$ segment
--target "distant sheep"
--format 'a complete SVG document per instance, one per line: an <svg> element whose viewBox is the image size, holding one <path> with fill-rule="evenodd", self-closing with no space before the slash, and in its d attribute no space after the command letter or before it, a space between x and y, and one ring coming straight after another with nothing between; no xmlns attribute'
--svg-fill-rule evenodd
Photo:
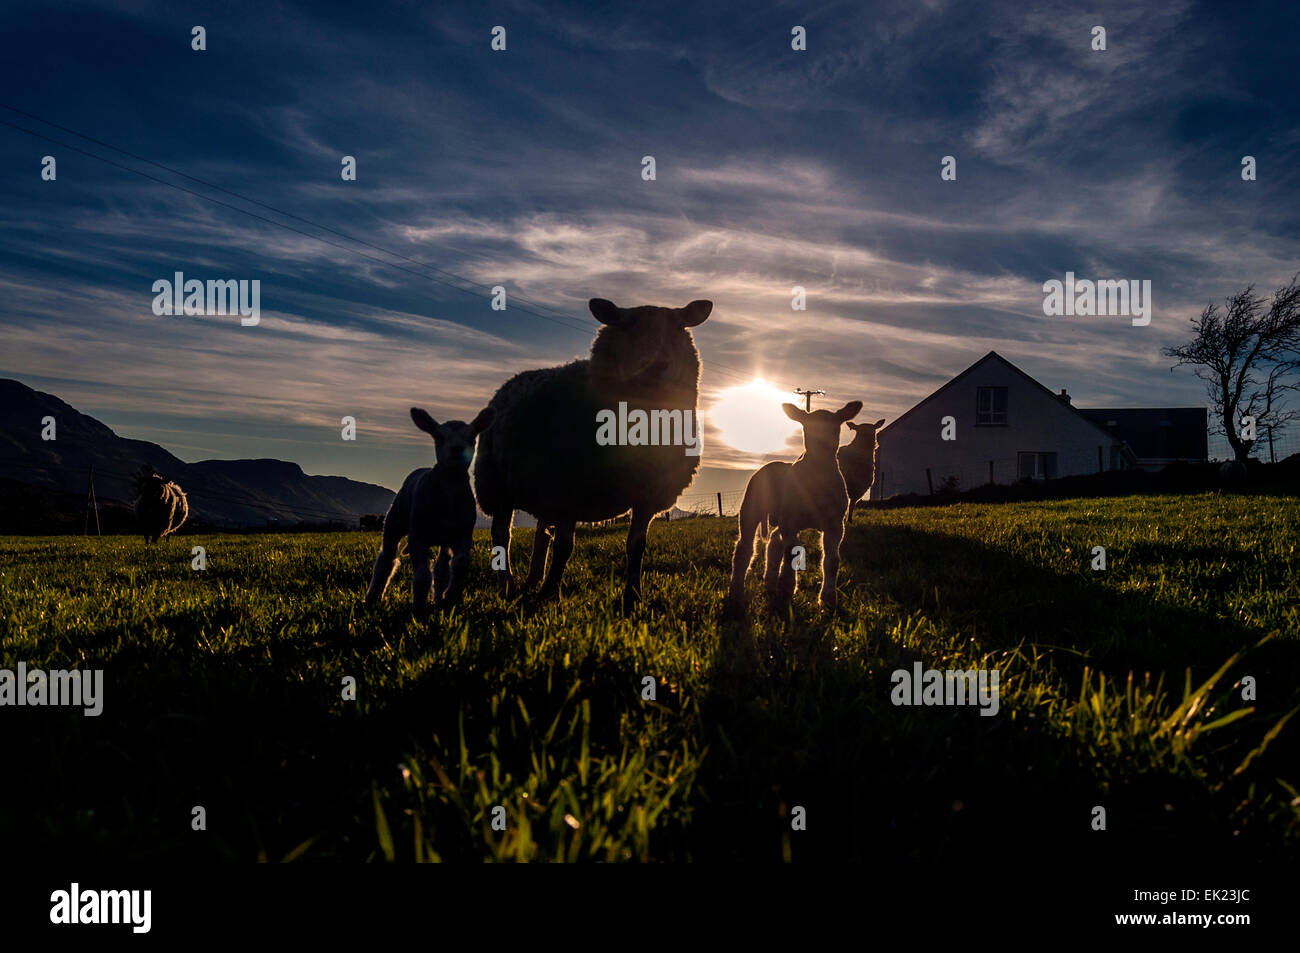
<svg viewBox="0 0 1300 953"><path fill-rule="evenodd" d="M539 596L558 599L564 568L572 552L576 522L602 521L631 511L623 605L628 609L640 596L641 567L649 524L656 514L667 510L690 483L700 463L696 419L700 362L689 328L698 326L711 314L712 302L699 299L682 308L652 307L621 308L598 297L588 303L593 316L603 324L592 345L590 358L559 367L523 372L503 384L489 404L497 413L495 426L480 442L473 476L479 505L492 519L492 542L508 554L513 511L518 508L536 517L538 524L526 589L541 580L552 535L555 549ZM663 440L652 422L653 445L607 445L596 440L600 416L620 412L624 403L629 414L642 411L664 424L680 425L679 441ZM504 595L516 591L507 556L506 568L497 572L498 587ZM695 433L693 447L681 445L689 431Z"/></svg>
<svg viewBox="0 0 1300 953"><path fill-rule="evenodd" d="M763 528L762 538L772 535L767 545L764 581L770 602L776 607L788 604L797 588L792 549L799 543L799 531L809 528L821 531L823 538L822 583L819 600L824 607L835 607L840 547L850 501L836 457L842 423L852 419L862 409L861 401L852 401L836 412L821 410L809 414L791 403L781 405L786 415L803 426L805 451L794 464L773 461L756 472L747 485L739 516L739 537L734 551L728 613L744 611L744 580L754 556L754 536L761 523Z"/></svg>
<svg viewBox="0 0 1300 953"><path fill-rule="evenodd" d="M167 481L147 463L141 466L135 479L137 493L134 508L137 524L147 542L155 542L177 531L188 516L188 502L185 494L176 483Z"/></svg>
<svg viewBox="0 0 1300 953"><path fill-rule="evenodd" d="M879 450L877 432L885 422L883 418L872 424L856 424L850 421L846 425L856 433L851 443L838 449L837 457L850 502L846 521L851 520L855 505L873 484L875 475L875 461Z"/></svg>
<svg viewBox="0 0 1300 953"><path fill-rule="evenodd" d="M418 620L426 620L428 596L432 584L434 609L449 608L459 602L467 578L476 510L468 469L478 435L491 425L495 413L490 407L481 411L472 422L450 421L440 425L420 408L410 408L410 415L418 428L434 437L436 466L415 470L407 477L384 518L382 542L365 600L368 605L381 600L399 564L398 546L405 536L413 568L413 611ZM437 557L431 578L429 562L437 549Z"/></svg>

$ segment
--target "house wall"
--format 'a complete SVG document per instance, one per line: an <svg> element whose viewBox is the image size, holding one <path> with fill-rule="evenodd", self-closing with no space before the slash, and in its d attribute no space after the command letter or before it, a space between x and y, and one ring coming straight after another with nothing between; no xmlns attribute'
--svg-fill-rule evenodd
<svg viewBox="0 0 1300 953"><path fill-rule="evenodd" d="M906 416L880 430L877 480L870 494L874 500L905 493L928 494L926 470L929 466L936 491L948 476L955 476L962 491L989 483L989 461L993 461L993 482L1007 484L1018 480L1018 452L1056 452L1056 477L1098 472L1098 448L1101 447L1103 468L1111 469L1120 465L1111 452L1111 438L1080 417L1067 405L997 359L990 359L957 383L933 395ZM976 425L976 391L983 386L1007 387L1007 425ZM941 440L941 418L951 415L956 421L956 440Z"/></svg>

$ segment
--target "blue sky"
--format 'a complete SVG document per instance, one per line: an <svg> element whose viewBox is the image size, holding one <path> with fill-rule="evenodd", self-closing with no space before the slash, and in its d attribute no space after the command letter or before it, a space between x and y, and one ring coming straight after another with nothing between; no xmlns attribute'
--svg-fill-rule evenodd
<svg viewBox="0 0 1300 953"><path fill-rule="evenodd" d="M735 486L760 459L731 451L708 425L708 406L720 390L760 375L782 386L823 387L830 403L864 400L864 419L893 418L992 348L1080 406L1202 405L1202 385L1159 353L1187 335L1187 318L1250 282L1269 292L1300 268L1300 139L1294 57L1295 7L1209 4L944 4L659 4L637 13L620 4L395 5L86 3L0 11L4 104L438 268L436 273L193 183L3 108L0 119L347 246L332 247L1 125L0 373L60 396L128 436L158 441L185 459L267 456L391 486L432 454L405 414L413 403L441 418L471 416L510 373L583 356L597 327L584 305L594 295L628 305L715 301L713 317L695 333L702 356L706 472L691 493ZM1155 310L1149 328L1123 319L1044 317L1042 282L1065 275L1151 280ZM188 277L261 279L262 324L243 329L235 317L155 317L151 284L180 270ZM491 311L486 286L498 284L552 320L519 309ZM341 416L358 418L358 442L339 440ZM1258 182L1240 180L1241 156L1257 157ZM357 157L357 182L340 180L341 156ZM792 286L807 287L808 311L790 311ZM57 181L40 180L41 156L57 157ZM942 156L957 157L957 181L940 181ZM807 52L790 50L793 25L807 27ZM1107 27L1107 51L1090 49L1092 26ZM657 181L641 180L641 156L656 157ZM507 51L490 50L491 29L506 26ZM207 51L190 49L193 25L206 27Z"/></svg>

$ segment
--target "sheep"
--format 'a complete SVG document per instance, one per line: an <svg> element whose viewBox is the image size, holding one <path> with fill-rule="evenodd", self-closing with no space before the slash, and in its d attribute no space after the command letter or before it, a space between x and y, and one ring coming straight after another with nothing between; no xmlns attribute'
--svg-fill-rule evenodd
<svg viewBox="0 0 1300 953"><path fill-rule="evenodd" d="M176 483L167 481L146 463L141 465L135 479L137 497L134 503L134 515L147 543L157 541L176 532L188 517L188 503L186 495Z"/></svg>
<svg viewBox="0 0 1300 953"><path fill-rule="evenodd" d="M705 321L713 309L710 300L696 300L681 309L651 306L621 308L603 298L589 300L590 313L603 325L592 344L590 358L551 368L521 372L501 386L488 404L497 411L496 424L480 443L474 469L475 490L482 510L491 517L494 551L507 554L496 578L502 596L517 593L508 557L513 511L520 508L538 520L526 590L541 582L548 548L553 544L550 566L538 595L540 599L558 599L565 566L572 552L576 523L606 520L631 511L623 602L625 612L639 600L642 562L649 524L657 513L667 510L691 482L699 464L698 431L690 438L698 397L700 362L690 329ZM600 421L625 408L629 414L641 411L661 421L681 419L680 446L656 439L656 445L606 445L599 440Z"/></svg>
<svg viewBox="0 0 1300 953"><path fill-rule="evenodd" d="M754 535L761 522L763 540L768 538L764 584L773 607L788 605L797 585L792 559L793 549L799 542L798 533L807 527L821 531L823 538L822 583L818 601L826 608L835 608L840 544L843 536L850 497L836 459L841 425L858 414L863 402L854 400L835 412L821 410L809 413L788 402L781 406L786 415L803 426L805 451L794 463L771 462L756 472L747 485L739 515L739 535L733 556L731 585L727 601L728 615L744 612L744 580L754 556Z"/></svg>
<svg viewBox="0 0 1300 953"><path fill-rule="evenodd" d="M382 598L399 565L398 545L405 536L413 566L413 615L423 622L428 618L427 600L432 584L434 610L449 609L459 603L466 581L476 514L475 500L471 492L468 469L477 437L493 423L494 409L485 407L470 424L457 420L439 424L425 411L412 407L409 413L417 428L431 435L435 444L436 466L414 470L407 476L384 518L382 541L364 603L371 605ZM431 578L428 562L437 548L437 557Z"/></svg>
<svg viewBox="0 0 1300 953"><path fill-rule="evenodd" d="M846 424L855 434L852 442L839 448L837 455L838 463L845 482L850 502L846 522L851 521L856 504L873 484L875 475L875 462L879 449L877 433L885 422L883 418L872 424L856 424L850 421Z"/></svg>

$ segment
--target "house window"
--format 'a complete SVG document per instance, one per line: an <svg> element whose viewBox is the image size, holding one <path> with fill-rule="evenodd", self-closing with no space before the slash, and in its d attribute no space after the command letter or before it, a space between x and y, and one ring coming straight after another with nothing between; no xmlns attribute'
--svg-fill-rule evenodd
<svg viewBox="0 0 1300 953"><path fill-rule="evenodd" d="M977 387L976 425L1000 425L1005 426L1007 422L1007 387Z"/></svg>
<svg viewBox="0 0 1300 953"><path fill-rule="evenodd" d="M1018 478L1023 479L1042 480L1056 478L1056 452L1025 452L1018 452Z"/></svg>

